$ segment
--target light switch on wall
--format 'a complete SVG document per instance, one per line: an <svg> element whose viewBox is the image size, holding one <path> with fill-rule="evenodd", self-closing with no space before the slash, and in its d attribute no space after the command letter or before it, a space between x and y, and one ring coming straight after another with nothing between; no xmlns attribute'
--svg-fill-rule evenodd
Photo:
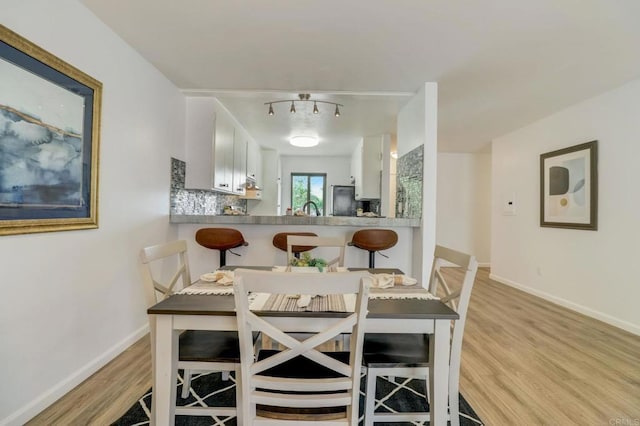
<svg viewBox="0 0 640 426"><path fill-rule="evenodd" d="M511 193L504 196L503 197L503 201L502 205L503 207L502 214L506 216L511 216L516 215L516 200L515 193Z"/></svg>

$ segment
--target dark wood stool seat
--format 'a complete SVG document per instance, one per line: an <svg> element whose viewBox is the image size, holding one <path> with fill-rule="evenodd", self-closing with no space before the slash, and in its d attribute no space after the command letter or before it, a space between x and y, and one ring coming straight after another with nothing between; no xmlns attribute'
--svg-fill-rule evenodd
<svg viewBox="0 0 640 426"><path fill-rule="evenodd" d="M397 334L375 333L366 333L364 338L363 351L363 362L365 366L377 368L399 367L424 367L429 365L429 335L425 334Z"/></svg>
<svg viewBox="0 0 640 426"><path fill-rule="evenodd" d="M240 231L232 228L203 228L196 231L195 239L198 244L209 249L219 250L220 254L220 267L226 266L226 250L248 245Z"/></svg>
<svg viewBox="0 0 640 426"><path fill-rule="evenodd" d="M398 238L397 234L394 230L380 229L363 229L355 232L349 245L365 250L369 251L369 268L375 268L375 252L388 249L396 245Z"/></svg>
<svg viewBox="0 0 640 426"><path fill-rule="evenodd" d="M317 234L310 232L282 232L274 235L272 243L273 243L273 246L287 253L287 238L289 235L298 236L310 236L317 237ZM309 251L317 247L314 246L299 246L295 245L291 247L295 257L299 257L300 253L303 252Z"/></svg>
<svg viewBox="0 0 640 426"><path fill-rule="evenodd" d="M179 340L179 357L180 361L196 361L219 362L240 363L240 356L239 341L237 332L225 331L187 330L180 335Z"/></svg>

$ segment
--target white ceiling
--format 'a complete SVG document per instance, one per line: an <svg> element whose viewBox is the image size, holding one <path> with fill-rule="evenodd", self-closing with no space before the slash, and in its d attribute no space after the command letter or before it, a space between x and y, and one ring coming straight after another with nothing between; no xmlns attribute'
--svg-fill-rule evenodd
<svg viewBox="0 0 640 426"><path fill-rule="evenodd" d="M429 81L439 82L439 151L472 152L485 149L494 138L570 105L640 77L640 0L492 0L470 1L432 0L243 0L80 0L187 94L216 94L258 142L266 146L279 147L285 154L304 150L286 150L286 139L293 134L317 134L321 141L318 152L340 154L348 152L359 136L395 131L397 111L408 96ZM275 104L276 116L268 117L266 101L297 98L297 93L311 93L312 98L345 104L338 119L320 105L321 115L310 114L312 103L290 115L287 104Z"/></svg>

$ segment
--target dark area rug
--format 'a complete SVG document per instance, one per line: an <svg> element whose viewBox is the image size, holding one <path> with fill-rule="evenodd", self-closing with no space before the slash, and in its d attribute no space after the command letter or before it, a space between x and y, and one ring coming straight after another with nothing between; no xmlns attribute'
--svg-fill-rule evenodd
<svg viewBox="0 0 640 426"><path fill-rule="evenodd" d="M375 411L426 411L428 407L425 395L425 381L413 380L396 377L394 383L380 377L377 384L376 404L380 406ZM235 382L233 377L226 381L221 380L221 373L214 373L195 375L192 379L190 394L187 399L182 399L180 395L182 388L181 370L177 392L177 405L205 406L209 404L219 406L235 406ZM148 425L151 406L152 391L150 390L117 421L112 425L119 426ZM236 418L176 416L176 426L203 426L218 425L233 426L237 425ZM477 426L483 424L466 400L460 394L460 426ZM360 422L362 418L364 403L364 379L361 384L360 411ZM417 423L376 423L376 425L412 425Z"/></svg>

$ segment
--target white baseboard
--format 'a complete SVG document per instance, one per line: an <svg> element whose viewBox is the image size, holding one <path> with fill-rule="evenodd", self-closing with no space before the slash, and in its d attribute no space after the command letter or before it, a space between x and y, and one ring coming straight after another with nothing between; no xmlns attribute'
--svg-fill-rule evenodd
<svg viewBox="0 0 640 426"><path fill-rule="evenodd" d="M490 262L478 262L478 267L486 268L490 268L491 264Z"/></svg>
<svg viewBox="0 0 640 426"><path fill-rule="evenodd" d="M488 278L523 291L569 309L606 323L634 334L640 336L640 326L619 319L584 306L536 289L531 288L521 284L494 274L490 274Z"/></svg>
<svg viewBox="0 0 640 426"><path fill-rule="evenodd" d="M38 414L85 380L149 332L149 326L147 324L134 332L110 348L104 353L97 357L68 377L7 417L0 420L0 425L15 426L23 425Z"/></svg>

